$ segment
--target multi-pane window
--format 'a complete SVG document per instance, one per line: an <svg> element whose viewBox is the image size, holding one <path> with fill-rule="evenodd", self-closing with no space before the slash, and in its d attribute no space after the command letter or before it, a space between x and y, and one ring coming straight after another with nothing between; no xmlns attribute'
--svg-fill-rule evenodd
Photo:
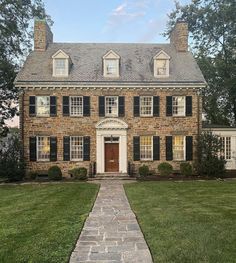
<svg viewBox="0 0 236 263"><path fill-rule="evenodd" d="M231 158L231 137L221 137L222 147L223 148L222 151L223 158L226 160L230 160Z"/></svg>
<svg viewBox="0 0 236 263"><path fill-rule="evenodd" d="M41 136L37 137L37 160L40 161L49 161L50 159L50 137L44 136Z"/></svg>
<svg viewBox="0 0 236 263"><path fill-rule="evenodd" d="M140 136L140 160L152 160L153 156L153 141L152 143L153 139L152 136Z"/></svg>
<svg viewBox="0 0 236 263"><path fill-rule="evenodd" d="M74 136L70 137L70 146L71 156L71 160L74 161L82 160L83 158L83 137L81 136Z"/></svg>
<svg viewBox="0 0 236 263"><path fill-rule="evenodd" d="M173 96L172 98L173 102L172 100L173 112L173 116L185 116L185 96Z"/></svg>
<svg viewBox="0 0 236 263"><path fill-rule="evenodd" d="M153 112L153 97L149 96L144 96L140 97L140 115L143 116L152 116Z"/></svg>
<svg viewBox="0 0 236 263"><path fill-rule="evenodd" d="M118 65L117 61L118 63L117 59L109 59L105 60L106 62L106 74L110 76L114 76L118 75Z"/></svg>
<svg viewBox="0 0 236 263"><path fill-rule="evenodd" d="M72 96L74 97L70 97L70 115L73 116L82 116L83 114L83 97L82 97Z"/></svg>
<svg viewBox="0 0 236 263"><path fill-rule="evenodd" d="M50 114L50 96L37 96L36 99L36 107L37 105L36 110L37 116L49 116Z"/></svg>
<svg viewBox="0 0 236 263"><path fill-rule="evenodd" d="M67 75L66 64L66 59L55 59L54 62L55 75L62 76Z"/></svg>
<svg viewBox="0 0 236 263"><path fill-rule="evenodd" d="M174 136L173 139L173 159L176 160L182 160L186 159L184 157L184 138L186 137L182 136Z"/></svg>
<svg viewBox="0 0 236 263"><path fill-rule="evenodd" d="M167 60L165 59L158 59L156 62L157 66L156 64L157 71L157 75L167 75Z"/></svg>
<svg viewBox="0 0 236 263"><path fill-rule="evenodd" d="M105 97L105 110L106 116L118 116L118 97L114 96L107 96L109 97Z"/></svg>

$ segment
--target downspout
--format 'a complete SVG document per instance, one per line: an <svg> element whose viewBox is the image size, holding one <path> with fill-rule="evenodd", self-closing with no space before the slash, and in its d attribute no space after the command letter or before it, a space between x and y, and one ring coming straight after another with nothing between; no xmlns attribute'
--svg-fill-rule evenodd
<svg viewBox="0 0 236 263"><path fill-rule="evenodd" d="M20 115L20 134L22 146L21 149L21 159L24 160L24 97L25 93L23 89L21 90L20 99L20 107L19 111Z"/></svg>

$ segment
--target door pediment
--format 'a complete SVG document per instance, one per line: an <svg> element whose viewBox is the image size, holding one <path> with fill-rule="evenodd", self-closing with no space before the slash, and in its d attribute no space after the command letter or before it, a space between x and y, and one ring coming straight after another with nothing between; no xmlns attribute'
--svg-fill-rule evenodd
<svg viewBox="0 0 236 263"><path fill-rule="evenodd" d="M123 121L119 119L113 118L106 118L108 119L104 119L100 121L95 125L96 129L103 130L123 130L128 128L128 125Z"/></svg>

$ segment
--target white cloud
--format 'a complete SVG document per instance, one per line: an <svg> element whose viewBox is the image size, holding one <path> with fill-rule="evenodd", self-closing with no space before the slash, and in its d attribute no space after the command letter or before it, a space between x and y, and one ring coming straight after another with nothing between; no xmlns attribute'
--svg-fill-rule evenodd
<svg viewBox="0 0 236 263"><path fill-rule="evenodd" d="M135 21L140 18L145 16L146 14L146 5L149 0L144 0L134 1L126 0L121 4L119 5L114 9L112 11L109 15L106 25L104 29L105 32L111 30L112 30L118 26L122 26L120 25L125 24L128 22Z"/></svg>

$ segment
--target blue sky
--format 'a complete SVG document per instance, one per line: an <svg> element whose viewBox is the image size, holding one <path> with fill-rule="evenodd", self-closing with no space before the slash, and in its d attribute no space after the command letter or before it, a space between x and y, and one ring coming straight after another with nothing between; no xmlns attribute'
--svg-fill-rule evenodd
<svg viewBox="0 0 236 263"><path fill-rule="evenodd" d="M159 35L164 31L168 17L166 16L174 7L174 0L67 0L44 0L47 13L51 16L54 23L52 30L54 34L54 41L57 42L160 42L166 42L165 38ZM191 1L190 0L179 0L182 5Z"/></svg>

